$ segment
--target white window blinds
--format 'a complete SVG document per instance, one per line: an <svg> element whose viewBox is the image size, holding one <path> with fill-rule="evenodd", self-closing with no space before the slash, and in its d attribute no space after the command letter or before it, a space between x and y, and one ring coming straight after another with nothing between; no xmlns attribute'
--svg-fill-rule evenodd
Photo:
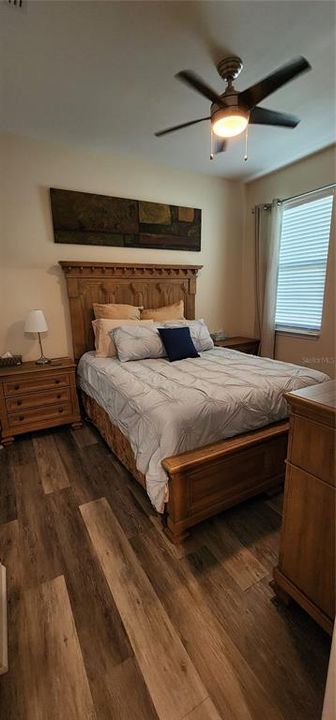
<svg viewBox="0 0 336 720"><path fill-rule="evenodd" d="M286 330L305 330L313 332L319 331L321 326L326 272L331 224L334 190L324 191L318 191L304 199L289 202L284 206L282 222L276 309L276 328Z"/></svg>

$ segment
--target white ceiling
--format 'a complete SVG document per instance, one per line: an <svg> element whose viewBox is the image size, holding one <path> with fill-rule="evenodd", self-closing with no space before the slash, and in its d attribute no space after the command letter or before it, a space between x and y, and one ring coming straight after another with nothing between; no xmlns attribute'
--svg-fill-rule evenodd
<svg viewBox="0 0 336 720"><path fill-rule="evenodd" d="M23 0L27 3L21 11L0 2L2 95L1 128L6 131L143 157L150 161L229 178L248 179L271 171L329 145L335 141L335 4L326 0L289 2L285 0L202 2L151 2L45 1ZM243 142L241 138L230 141L229 151L210 162L209 157L209 130L208 122L159 139L153 134L156 130L208 114L209 102L173 78L179 69L193 69L219 92L224 88L213 63L227 54L241 55L245 67L235 86L242 90L295 56L304 55L311 63L313 70L293 81L263 102L263 106L296 114L303 120L295 130L253 126L249 132L249 161L243 163Z"/></svg>

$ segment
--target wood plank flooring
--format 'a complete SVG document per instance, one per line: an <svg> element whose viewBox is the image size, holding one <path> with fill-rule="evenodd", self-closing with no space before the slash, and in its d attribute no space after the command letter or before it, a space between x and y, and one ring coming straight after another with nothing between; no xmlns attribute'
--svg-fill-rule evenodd
<svg viewBox="0 0 336 720"><path fill-rule="evenodd" d="M220 720L320 720L330 643L328 636L295 604L285 607L275 600L269 582L277 557L281 519L281 497L253 499L197 527L181 549L173 547L162 533L159 520L142 489L132 480L91 426L77 430L63 429L22 437L0 453L0 559L7 568L9 644L9 672L0 678L0 720Z"/></svg>
<svg viewBox="0 0 336 720"><path fill-rule="evenodd" d="M18 635L19 639L22 686L25 690L23 697L24 707L24 717L28 720L39 720L47 717L53 720L61 716L58 705L61 694L63 716L69 720L75 720L79 717L84 720L88 720L95 717L92 699L66 586L64 576L59 576L36 587L24 591L20 609ZM40 662L39 672L36 671L36 662Z"/></svg>

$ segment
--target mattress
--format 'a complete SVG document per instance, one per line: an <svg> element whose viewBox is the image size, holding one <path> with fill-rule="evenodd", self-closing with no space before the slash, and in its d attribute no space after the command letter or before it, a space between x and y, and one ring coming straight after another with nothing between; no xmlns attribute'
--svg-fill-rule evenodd
<svg viewBox="0 0 336 720"><path fill-rule="evenodd" d="M118 427L128 440L132 448L138 470L145 475L148 495L154 507L161 513L168 498L167 476L161 464L162 459L268 425L286 418L288 414L287 404L283 396L286 392L329 380L328 376L321 372L301 366L249 355L225 348L215 348L201 354L199 358L187 359L172 363L165 359L151 359L122 363L116 358L96 358L94 352L85 353L80 360L78 367L79 386L108 412L112 423Z"/></svg>

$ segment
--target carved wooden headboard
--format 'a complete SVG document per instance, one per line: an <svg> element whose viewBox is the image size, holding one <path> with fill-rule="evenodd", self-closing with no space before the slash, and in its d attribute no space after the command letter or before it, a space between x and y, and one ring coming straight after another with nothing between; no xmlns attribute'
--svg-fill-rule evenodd
<svg viewBox="0 0 336 720"><path fill-rule="evenodd" d="M93 311L93 303L119 303L143 306L148 308L171 304L183 299L185 306L185 316L189 319L195 319L195 305L196 279L198 271L203 266L195 265L175 265L139 264L67 261L59 261L66 278L71 320L74 356L77 361L84 352L94 348L94 340L91 322L94 318Z"/></svg>

